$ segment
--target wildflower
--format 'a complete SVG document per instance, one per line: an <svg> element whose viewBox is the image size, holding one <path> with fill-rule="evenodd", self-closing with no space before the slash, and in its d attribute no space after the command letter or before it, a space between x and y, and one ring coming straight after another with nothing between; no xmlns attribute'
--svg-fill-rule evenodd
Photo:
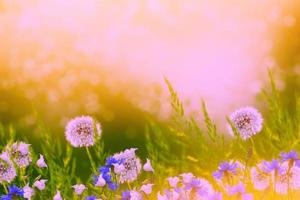
<svg viewBox="0 0 300 200"><path fill-rule="evenodd" d="M211 200L222 200L222 194L218 192L215 192L213 193L207 196L209 197L206 199Z"/></svg>
<svg viewBox="0 0 300 200"><path fill-rule="evenodd" d="M186 190L188 190L192 193L189 195L197 196L195 197L201 198L201 197L203 198L207 197L213 193L213 189L211 185L207 180L200 178L195 178L190 181L190 183L186 186Z"/></svg>
<svg viewBox="0 0 300 200"><path fill-rule="evenodd" d="M122 164L121 164L115 163L117 164L113 164L114 168L114 173L119 174L121 174L123 170L124 171L125 170L125 166Z"/></svg>
<svg viewBox="0 0 300 200"><path fill-rule="evenodd" d="M235 195L239 197L241 197L242 200L252 200L253 198L252 194L246 193L245 188L245 186L241 183L239 183L239 184L233 187L229 187L228 189L228 193L230 196Z"/></svg>
<svg viewBox="0 0 300 200"><path fill-rule="evenodd" d="M1 196L1 200L10 200L14 199L19 196L19 197L23 197L24 192L23 191L22 189L17 187L18 186L13 185L8 187L9 191L7 195L3 195Z"/></svg>
<svg viewBox="0 0 300 200"><path fill-rule="evenodd" d="M194 176L192 173L184 173L180 175L182 177L182 181L184 184L188 184L189 183L193 180Z"/></svg>
<svg viewBox="0 0 300 200"><path fill-rule="evenodd" d="M36 165L40 168L47 168L47 164L45 162L43 155L40 154L40 156L36 163Z"/></svg>
<svg viewBox="0 0 300 200"><path fill-rule="evenodd" d="M143 167L144 171L149 172L154 172L154 170L149 159L147 159L147 160Z"/></svg>
<svg viewBox="0 0 300 200"><path fill-rule="evenodd" d="M35 193L34 189L29 186L29 184L27 184L27 185L23 187L24 194L23 197L29 200L31 199L31 198Z"/></svg>
<svg viewBox="0 0 300 200"><path fill-rule="evenodd" d="M263 165L261 166L261 170L266 173L280 174L284 173L284 168L281 167L280 164L279 160L275 159L273 159L273 160L269 162L265 161L262 162Z"/></svg>
<svg viewBox="0 0 300 200"><path fill-rule="evenodd" d="M140 160L135 154L136 149L134 148L130 148L132 149L126 149L125 151L118 153L113 156L119 163L123 164L124 168L124 170L122 170L117 174L119 179L118 180L120 183L129 182L136 180L141 170L141 164Z"/></svg>
<svg viewBox="0 0 300 200"><path fill-rule="evenodd" d="M157 199L160 200L179 200L180 196L180 194L175 190L169 190L165 189L164 192L163 196L162 194L161 196L160 191L157 195Z"/></svg>
<svg viewBox="0 0 300 200"><path fill-rule="evenodd" d="M87 200L97 200L97 197L95 196L88 196L84 199Z"/></svg>
<svg viewBox="0 0 300 200"><path fill-rule="evenodd" d="M255 189L260 190L264 190L269 187L270 183L270 175L262 170L263 166L263 163L260 163L256 166L258 167L252 167L250 171L251 175L251 179L253 183Z"/></svg>
<svg viewBox="0 0 300 200"><path fill-rule="evenodd" d="M62 198L59 190L58 189L54 197L53 196L53 200L62 200Z"/></svg>
<svg viewBox="0 0 300 200"><path fill-rule="evenodd" d="M146 185L142 185L140 189L142 191L146 194L148 195L152 193L152 188L153 184L144 184Z"/></svg>
<svg viewBox="0 0 300 200"><path fill-rule="evenodd" d="M132 191L127 190L125 191L123 191L122 194L121 200L143 200L143 198L141 194L142 193L140 193L135 190L130 190Z"/></svg>
<svg viewBox="0 0 300 200"><path fill-rule="evenodd" d="M17 142L13 144L12 145L12 146L7 147L8 151L10 156L13 160L18 166L19 167L26 167L30 164L32 160L31 155L29 148L30 144L29 144L22 142Z"/></svg>
<svg viewBox="0 0 300 200"><path fill-rule="evenodd" d="M6 182L11 183L9 182L13 181L16 176L16 171L12 162L10 161L9 156L7 152L5 152L0 155L0 183Z"/></svg>
<svg viewBox="0 0 300 200"><path fill-rule="evenodd" d="M105 179L103 178L101 174L97 177L96 178L94 185L98 187L103 187L106 183Z"/></svg>
<svg viewBox="0 0 300 200"><path fill-rule="evenodd" d="M289 162L289 165L292 166L295 164L296 166L300 167L300 161L298 157L298 153L295 151L291 151L287 153L282 152L281 154L282 162Z"/></svg>
<svg viewBox="0 0 300 200"><path fill-rule="evenodd" d="M72 187L77 195L81 195L86 188L86 186L82 184L75 184L77 185L73 185Z"/></svg>
<svg viewBox="0 0 300 200"><path fill-rule="evenodd" d="M33 186L37 188L42 191L43 190L45 189L45 183L48 181L45 179L40 179L42 180L38 180L34 182Z"/></svg>
<svg viewBox="0 0 300 200"><path fill-rule="evenodd" d="M287 194L290 187L291 190L292 189L296 190L300 188L300 168L299 168L296 166L289 167L288 165L289 165L288 163L284 163L281 167L283 172L279 174L275 174L274 177L275 187L275 191L280 194Z"/></svg>
<svg viewBox="0 0 300 200"><path fill-rule="evenodd" d="M235 163L224 162L219 165L218 170L213 173L213 177L218 180L222 179L223 178L227 178L227 179L233 176L234 175L238 174L237 173L238 164L236 163Z"/></svg>
<svg viewBox="0 0 300 200"><path fill-rule="evenodd" d="M171 177L167 178L168 181L170 186L174 188L176 188L179 181L179 178L175 176L176 177Z"/></svg>
<svg viewBox="0 0 300 200"><path fill-rule="evenodd" d="M235 112L231 114L230 119L235 127L238 131L239 132L242 139L245 140L251 137L261 131L262 127L263 120L261 115L255 108L249 107L244 107L246 108L241 108L235 111ZM229 127L229 130L232 135L233 131L231 127Z"/></svg>
<svg viewBox="0 0 300 200"><path fill-rule="evenodd" d="M100 126L100 124L95 124L95 122L93 118L88 116L80 116L82 117L77 117L69 121L66 127L65 136L66 134L66 139L70 142L73 147L84 147L93 146L95 143L96 137L101 135L101 129L95 127Z"/></svg>

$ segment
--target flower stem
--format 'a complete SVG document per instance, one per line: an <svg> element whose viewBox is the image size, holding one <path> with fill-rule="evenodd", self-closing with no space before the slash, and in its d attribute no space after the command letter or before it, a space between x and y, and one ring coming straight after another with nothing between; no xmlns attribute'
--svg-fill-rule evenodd
<svg viewBox="0 0 300 200"><path fill-rule="evenodd" d="M92 167L94 173L98 172L97 171L94 161L92 158L91 154L88 147L86 147L87 154L89 158L90 163Z"/></svg>

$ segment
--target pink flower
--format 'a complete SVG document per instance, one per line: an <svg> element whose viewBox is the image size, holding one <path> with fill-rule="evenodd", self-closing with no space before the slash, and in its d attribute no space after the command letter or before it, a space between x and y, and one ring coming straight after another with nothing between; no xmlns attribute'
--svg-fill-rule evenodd
<svg viewBox="0 0 300 200"><path fill-rule="evenodd" d="M35 193L34 189L29 186L29 184L27 184L27 185L23 187L23 191L24 191L23 197L29 200L31 199L31 198Z"/></svg>
<svg viewBox="0 0 300 200"><path fill-rule="evenodd" d="M40 179L42 180L38 180L34 182L33 186L38 188L40 190L44 190L45 188L45 183L48 181L45 179Z"/></svg>
<svg viewBox="0 0 300 200"><path fill-rule="evenodd" d="M146 185L142 185L140 189L142 191L146 194L148 195L151 194L152 190L152 188L153 184L144 184Z"/></svg>
<svg viewBox="0 0 300 200"><path fill-rule="evenodd" d="M169 185L174 188L178 187L177 186L178 181L179 183L179 178L177 177L170 177L166 179L169 181Z"/></svg>
<svg viewBox="0 0 300 200"><path fill-rule="evenodd" d="M154 172L154 170L149 159L147 159L147 160L143 167L144 171L150 172Z"/></svg>
<svg viewBox="0 0 300 200"><path fill-rule="evenodd" d="M40 158L37 160L36 165L40 168L47 168L47 164L45 162L43 155L40 154Z"/></svg>
<svg viewBox="0 0 300 200"><path fill-rule="evenodd" d="M77 195L81 195L86 188L86 186L82 184L76 184L78 185L74 185L71 187L75 189L74 190Z"/></svg>
<svg viewBox="0 0 300 200"><path fill-rule="evenodd" d="M95 186L102 187L106 184L105 178L104 180L101 174L100 174L97 179L96 184L95 182Z"/></svg>
<svg viewBox="0 0 300 200"><path fill-rule="evenodd" d="M53 200L62 200L62 198L59 190L58 189L54 197L53 196Z"/></svg>

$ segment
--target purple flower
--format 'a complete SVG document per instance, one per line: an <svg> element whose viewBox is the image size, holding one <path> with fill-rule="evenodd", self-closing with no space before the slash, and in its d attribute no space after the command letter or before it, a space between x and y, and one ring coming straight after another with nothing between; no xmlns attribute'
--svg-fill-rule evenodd
<svg viewBox="0 0 300 200"><path fill-rule="evenodd" d="M26 167L30 164L32 160L31 155L29 148L30 144L29 144L22 142L17 142L13 144L12 145L7 147L9 154L9 155L17 165L19 167Z"/></svg>
<svg viewBox="0 0 300 200"><path fill-rule="evenodd" d="M235 127L238 131L240 133L240 137L244 140L245 140L251 137L261 131L262 127L263 120L261 114L255 108L249 107L245 107L237 110L233 113L231 114L230 119ZM231 127L232 126L228 126L229 130L229 131L233 136L233 131Z"/></svg>
<svg viewBox="0 0 300 200"><path fill-rule="evenodd" d="M88 196L84 199L87 200L96 200L98 198L95 196Z"/></svg>
<svg viewBox="0 0 300 200"><path fill-rule="evenodd" d="M219 165L218 170L213 173L213 177L216 179L222 179L224 177L225 173L228 174L232 174L234 175L238 172L236 171L238 166L237 163L232 163L232 164L228 162L224 162Z"/></svg>
<svg viewBox="0 0 300 200"><path fill-rule="evenodd" d="M281 155L280 153L282 160L282 162L291 162L292 166L294 164L299 167L300 167L300 161L298 157L298 153L295 151L291 151L287 153L282 152Z"/></svg>
<svg viewBox="0 0 300 200"><path fill-rule="evenodd" d="M239 184L233 187L229 187L228 189L228 193L230 196L234 195L241 196L242 198L242 200L252 200L253 198L252 194L246 193L245 188L245 186L241 183L239 183Z"/></svg>
<svg viewBox="0 0 300 200"><path fill-rule="evenodd" d="M130 200L131 197L130 192L129 190L125 190L127 191L123 191L122 194L122 198L120 199L125 200Z"/></svg>
<svg viewBox="0 0 300 200"><path fill-rule="evenodd" d="M17 187L18 186L13 185L8 187L9 191L7 195L3 195L1 196L1 200L11 200L15 198L13 197L23 197L23 195L24 193L22 189Z"/></svg>
<svg viewBox="0 0 300 200"><path fill-rule="evenodd" d="M113 157L121 163L118 164L123 164L124 168L124 169L119 171L118 176L118 183L131 182L135 180L136 180L141 171L142 166L141 165L140 159L137 157L135 153L136 149L134 148L129 148L131 149L126 149L125 151L115 154Z"/></svg>
<svg viewBox="0 0 300 200"><path fill-rule="evenodd" d="M273 160L269 162L265 161L261 162L263 163L263 165L261 169L262 171L266 173L270 173L274 172L280 174L284 173L285 169L280 166L280 164L279 160L275 159L273 159Z"/></svg>
<svg viewBox="0 0 300 200"><path fill-rule="evenodd" d="M88 116L80 116L82 117L77 117L69 121L66 127L65 134L67 139L73 147L87 147L92 146L95 144L96 138L100 136L101 134L101 129L97 129L97 125L92 117Z"/></svg>
<svg viewBox="0 0 300 200"><path fill-rule="evenodd" d="M0 155L0 183L7 182L9 183L15 179L16 175L16 171L12 162L9 158L9 154L6 152L5 152Z"/></svg>

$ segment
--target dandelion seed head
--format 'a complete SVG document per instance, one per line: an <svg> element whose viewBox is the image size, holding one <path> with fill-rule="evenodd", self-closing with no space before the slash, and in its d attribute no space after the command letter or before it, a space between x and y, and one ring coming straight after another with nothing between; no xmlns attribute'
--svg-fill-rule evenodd
<svg viewBox="0 0 300 200"><path fill-rule="evenodd" d="M96 143L96 138L101 135L101 128L96 128L101 126L99 125L101 124L96 124L93 118L89 116L80 116L82 117L77 117L69 121L66 127L65 134L67 139L73 147L87 147L92 146Z"/></svg>
<svg viewBox="0 0 300 200"><path fill-rule="evenodd" d="M119 179L118 180L120 183L129 182L136 180L141 171L142 166L141 165L140 159L136 156L135 151L137 150L134 148L130 148L132 149L126 149L125 151L118 153L113 156L116 160L120 161L124 167L124 170L121 170L118 175Z"/></svg>
<svg viewBox="0 0 300 200"><path fill-rule="evenodd" d="M0 155L0 183L6 182L9 183L13 181L15 179L16 175L16 171L13 164L10 160L9 158L9 154L6 152L5 152Z"/></svg>
<svg viewBox="0 0 300 200"><path fill-rule="evenodd" d="M244 140L246 140L253 136L261 131L262 127L263 120L261 114L255 108L249 107L245 107L237 110L233 113L231 114L230 119L232 122L234 126L238 131L240 133L240 137ZM229 131L233 136L233 131L231 127L229 126L228 125Z"/></svg>

